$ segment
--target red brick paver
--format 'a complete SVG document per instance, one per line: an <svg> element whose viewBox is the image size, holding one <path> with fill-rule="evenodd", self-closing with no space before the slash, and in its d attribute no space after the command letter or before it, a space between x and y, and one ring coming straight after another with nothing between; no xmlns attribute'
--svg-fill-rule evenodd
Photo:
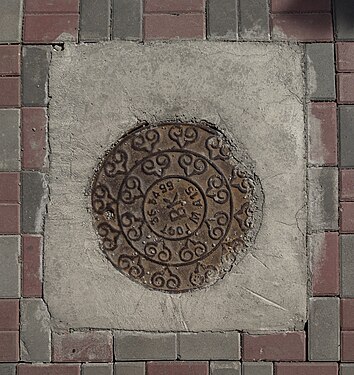
<svg viewBox="0 0 354 375"><path fill-rule="evenodd" d="M162 39L203 39L205 36L205 18L204 14L183 14L179 15L163 14L146 14L144 17L145 40Z"/></svg>
<svg viewBox="0 0 354 375"><path fill-rule="evenodd" d="M338 98L338 102L342 104L349 104L354 103L354 73L341 73L337 75Z"/></svg>
<svg viewBox="0 0 354 375"><path fill-rule="evenodd" d="M20 79L17 77L0 77L0 107L20 107Z"/></svg>
<svg viewBox="0 0 354 375"><path fill-rule="evenodd" d="M25 0L25 12L28 13L79 13L79 0Z"/></svg>
<svg viewBox="0 0 354 375"><path fill-rule="evenodd" d="M345 169L340 171L340 182L341 186L340 193L340 199L346 201L346 200L350 201L354 201L354 169Z"/></svg>
<svg viewBox="0 0 354 375"><path fill-rule="evenodd" d="M354 42L340 42L336 44L337 58L337 70L340 72L354 72Z"/></svg>
<svg viewBox="0 0 354 375"><path fill-rule="evenodd" d="M293 40L305 42L308 41L333 41L333 35L332 18L331 14L275 14L272 16L273 34L274 38L278 40Z"/></svg>
<svg viewBox="0 0 354 375"><path fill-rule="evenodd" d="M17 204L0 204L0 234L19 234L20 230L20 206Z"/></svg>
<svg viewBox="0 0 354 375"><path fill-rule="evenodd" d="M151 362L147 364L147 375L205 375L209 375L209 369L208 362Z"/></svg>
<svg viewBox="0 0 354 375"><path fill-rule="evenodd" d="M22 164L25 169L41 169L44 167L46 154L46 129L47 117L45 108L22 108L22 147L23 151Z"/></svg>
<svg viewBox="0 0 354 375"><path fill-rule="evenodd" d="M0 362L17 362L19 359L19 333L16 331L0 331Z"/></svg>
<svg viewBox="0 0 354 375"><path fill-rule="evenodd" d="M331 0L300 0L296 1L292 0L271 0L271 9L273 13L285 12L331 12Z"/></svg>
<svg viewBox="0 0 354 375"><path fill-rule="evenodd" d="M337 363L319 363L314 362L310 363L279 363L275 365L275 375L338 375L338 367Z"/></svg>
<svg viewBox="0 0 354 375"><path fill-rule="evenodd" d="M259 361L263 360L268 361L306 361L306 336L304 332L288 332L284 333L280 333L256 335L243 334L243 359L247 361Z"/></svg>
<svg viewBox="0 0 354 375"><path fill-rule="evenodd" d="M20 180L19 173L5 172L0 172L0 203L19 203L20 197Z"/></svg>
<svg viewBox="0 0 354 375"><path fill-rule="evenodd" d="M20 71L20 60L21 50L20 46L16 45L0 45L0 75L19 75Z"/></svg>
<svg viewBox="0 0 354 375"><path fill-rule="evenodd" d="M352 331L349 332L347 331L343 332L342 331L341 340L341 358L343 362L354 362L354 332Z"/></svg>
<svg viewBox="0 0 354 375"><path fill-rule="evenodd" d="M342 202L341 205L341 229L342 233L354 233L354 202Z"/></svg>
<svg viewBox="0 0 354 375"><path fill-rule="evenodd" d="M41 236L24 235L22 239L22 268L22 293L24 297L42 297L42 246L43 244Z"/></svg>
<svg viewBox="0 0 354 375"><path fill-rule="evenodd" d="M55 362L111 362L113 359L113 341L111 333L104 331L99 332L77 332L62 334L53 334L53 358Z"/></svg>
<svg viewBox="0 0 354 375"><path fill-rule="evenodd" d="M157 0L145 0L145 6L144 11L147 13L179 13L200 12L204 12L205 8L205 0L163 0L165 1Z"/></svg>
<svg viewBox="0 0 354 375"><path fill-rule="evenodd" d="M18 375L80 375L80 365L66 365L58 364L40 365L22 364L18 364Z"/></svg>
<svg viewBox="0 0 354 375"><path fill-rule="evenodd" d="M19 330L19 300L15 299L0 299L0 331L4 331Z"/></svg>
<svg viewBox="0 0 354 375"><path fill-rule="evenodd" d="M342 299L341 302L341 329L345 331L354 330L354 299Z"/></svg>
<svg viewBox="0 0 354 375"><path fill-rule="evenodd" d="M339 289L339 237L338 233L332 232L328 232L323 235L324 241L321 248L315 250L317 251L312 256L312 272L313 276L312 281L312 288L314 296L320 296L339 295Z"/></svg>

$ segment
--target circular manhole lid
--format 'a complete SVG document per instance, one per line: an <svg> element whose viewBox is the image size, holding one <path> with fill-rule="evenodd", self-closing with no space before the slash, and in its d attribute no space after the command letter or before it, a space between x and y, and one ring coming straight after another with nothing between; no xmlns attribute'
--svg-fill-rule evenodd
<svg viewBox="0 0 354 375"><path fill-rule="evenodd" d="M119 140L104 158L94 178L92 189L92 204L95 227L100 238L101 247L114 266L130 278L150 288L175 293L201 288L212 284L222 277L241 256L255 237L259 226L262 195L258 178L233 156L233 147L220 132L205 123L195 124L168 123L155 126L143 126L133 131Z"/></svg>

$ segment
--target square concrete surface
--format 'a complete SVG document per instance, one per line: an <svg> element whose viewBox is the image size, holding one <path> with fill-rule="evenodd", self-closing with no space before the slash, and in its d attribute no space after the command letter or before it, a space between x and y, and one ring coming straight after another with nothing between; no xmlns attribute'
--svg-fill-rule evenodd
<svg viewBox="0 0 354 375"><path fill-rule="evenodd" d="M55 323L74 328L86 327L152 331L263 330L302 329L306 315L307 293L307 265L305 240L306 210L305 198L306 174L304 107L305 84L303 70L304 51L302 46L289 44L200 42L186 42L139 44L128 42L108 42L103 44L87 45L66 44L64 51L54 52L50 70L49 140L51 149L49 181L50 197L45 228L45 299ZM188 121L205 120L214 124L236 143L246 150L262 183L265 198L262 225L254 246L237 266L218 283L207 289L174 295L150 290L130 280L114 268L101 251L92 223L90 196L90 186L94 170L99 160L115 141L140 121L155 122L175 119Z"/></svg>

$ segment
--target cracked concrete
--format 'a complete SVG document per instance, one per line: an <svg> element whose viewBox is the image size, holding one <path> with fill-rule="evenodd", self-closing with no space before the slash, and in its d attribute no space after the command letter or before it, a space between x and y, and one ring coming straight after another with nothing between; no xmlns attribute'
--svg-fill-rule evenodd
<svg viewBox="0 0 354 375"><path fill-rule="evenodd" d="M305 85L303 71L304 51L301 46L285 44L196 42L138 44L127 42L110 42L105 44L81 45L67 44L63 52L54 52L50 72L49 142L51 148L49 182L51 192L45 231L45 275L44 292L53 320L62 327L81 328L112 328L120 330L161 331L282 330L303 328L306 315L307 285L307 263L304 233L306 212L305 197L306 181L304 105ZM216 125L236 143L246 149L257 174L261 180L265 196L263 223L253 249L222 281L208 289L180 295L171 295L146 289L121 275L101 253L91 222L89 188L94 168L106 149L139 121L155 122L174 119L205 120Z"/></svg>

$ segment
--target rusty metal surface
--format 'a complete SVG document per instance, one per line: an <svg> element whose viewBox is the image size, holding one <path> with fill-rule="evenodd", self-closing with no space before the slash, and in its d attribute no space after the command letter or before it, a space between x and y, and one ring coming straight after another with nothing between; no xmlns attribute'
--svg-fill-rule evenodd
<svg viewBox="0 0 354 375"><path fill-rule="evenodd" d="M182 292L205 287L214 283L230 270L232 265L245 250L248 234L254 226L255 192L255 178L232 156L232 147L222 134L206 124L190 124L168 123L155 126L143 126L123 137L106 155L95 174L92 186L92 206L95 226L103 251L116 268L133 280L151 288L172 293Z"/></svg>

